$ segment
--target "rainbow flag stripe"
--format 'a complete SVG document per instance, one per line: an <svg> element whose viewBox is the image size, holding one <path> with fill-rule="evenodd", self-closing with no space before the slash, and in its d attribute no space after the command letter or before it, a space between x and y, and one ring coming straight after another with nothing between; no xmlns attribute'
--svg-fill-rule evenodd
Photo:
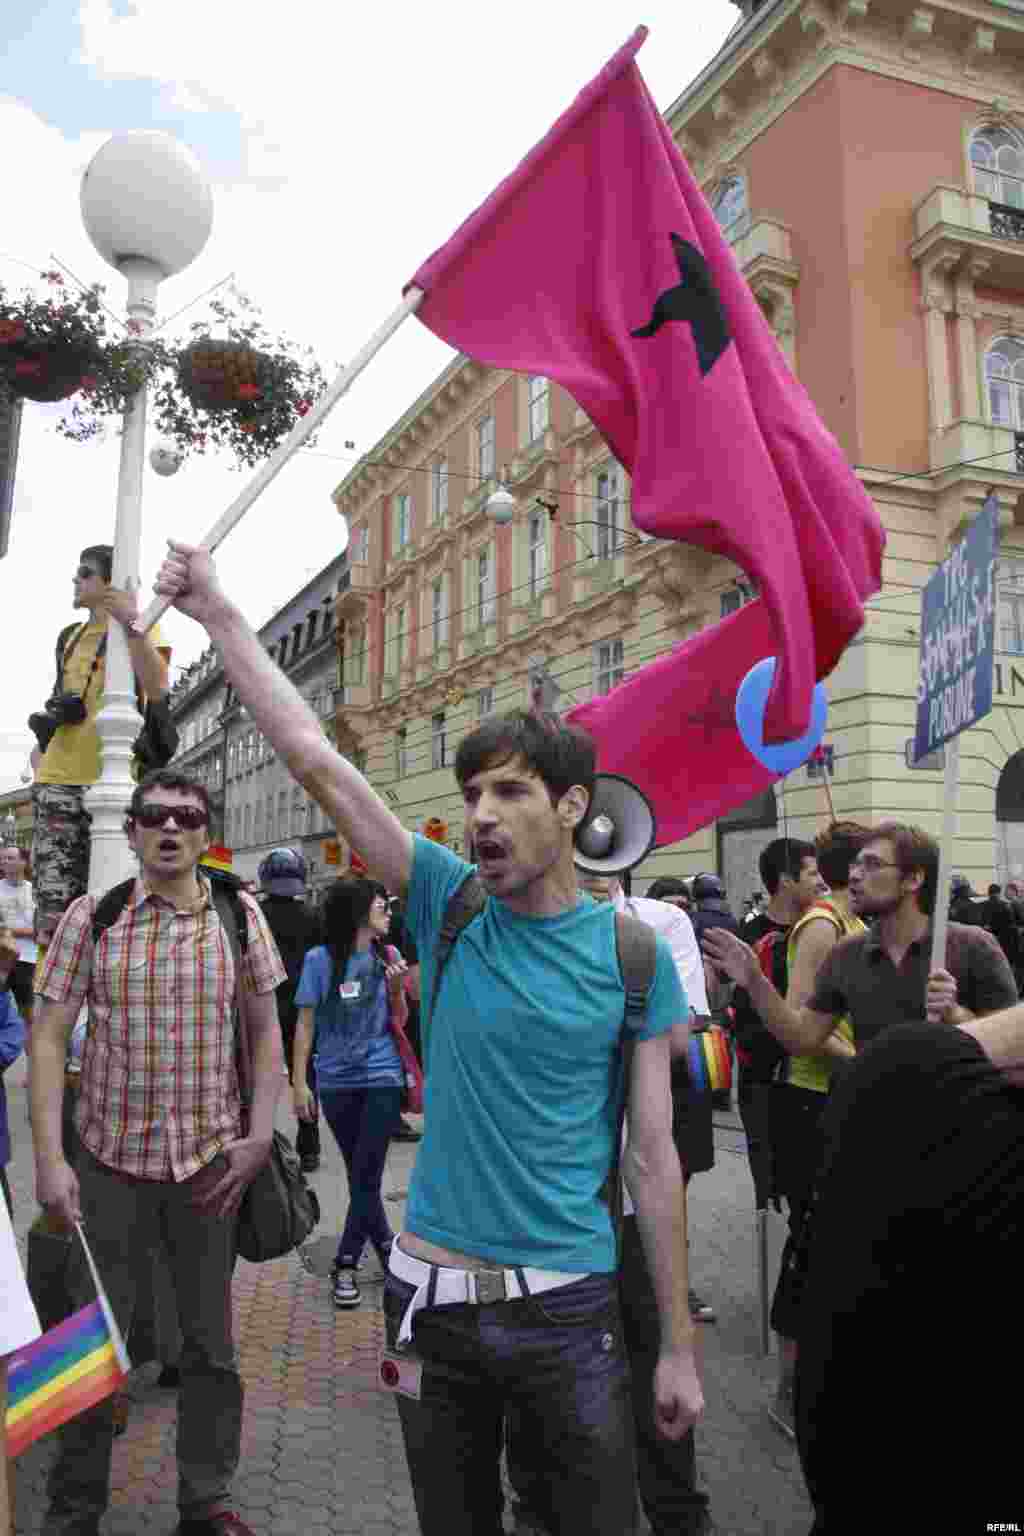
<svg viewBox="0 0 1024 1536"><path fill-rule="evenodd" d="M104 1316L99 1299L44 1334L37 1341L14 1354L8 1364L7 1455L16 1456L36 1440L117 1390L127 1376Z"/></svg>
<svg viewBox="0 0 1024 1536"><path fill-rule="evenodd" d="M727 1042L721 1027L711 1026L704 1030L692 1035L689 1042L689 1062L692 1080L698 1092L726 1090L731 1088L731 1061Z"/></svg>

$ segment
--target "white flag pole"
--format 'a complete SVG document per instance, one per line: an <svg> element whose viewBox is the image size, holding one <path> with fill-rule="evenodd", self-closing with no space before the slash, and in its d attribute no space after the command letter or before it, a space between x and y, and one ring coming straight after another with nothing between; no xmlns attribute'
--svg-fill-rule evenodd
<svg viewBox="0 0 1024 1536"><path fill-rule="evenodd" d="M132 1366L125 1344L109 1303L90 1249L80 1222L75 1222L75 1229L80 1240L97 1294L97 1298L112 1341L119 1365L126 1374L131 1371Z"/></svg>
<svg viewBox="0 0 1024 1536"><path fill-rule="evenodd" d="M947 928L948 924L950 865L957 828L957 804L960 774L960 739L958 734L946 742L943 793L943 820L940 844L933 929L933 937L930 970L945 969Z"/></svg>
<svg viewBox="0 0 1024 1536"><path fill-rule="evenodd" d="M286 439L262 467L201 542L199 548L212 553L294 454L318 428L353 382L409 315L415 312L425 295L422 290L412 286L402 302L339 375L317 403L296 424ZM141 632L148 631L171 606L171 599L160 596L151 602L137 623Z"/></svg>

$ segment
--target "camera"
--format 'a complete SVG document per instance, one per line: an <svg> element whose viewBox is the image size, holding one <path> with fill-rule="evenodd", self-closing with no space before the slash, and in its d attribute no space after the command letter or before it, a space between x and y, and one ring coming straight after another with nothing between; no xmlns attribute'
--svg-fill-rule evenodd
<svg viewBox="0 0 1024 1536"><path fill-rule="evenodd" d="M83 723L87 717L87 710L82 696L76 693L69 692L52 695L46 702L42 711L31 714L27 722L37 739L40 751L45 752L55 731L62 725L75 725Z"/></svg>

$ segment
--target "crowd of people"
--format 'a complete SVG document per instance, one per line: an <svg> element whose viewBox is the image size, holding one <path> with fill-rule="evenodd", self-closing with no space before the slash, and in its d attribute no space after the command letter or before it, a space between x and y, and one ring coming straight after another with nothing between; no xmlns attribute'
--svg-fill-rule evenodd
<svg viewBox="0 0 1024 1536"><path fill-rule="evenodd" d="M38 760L33 886L17 849L0 857L0 1067L31 1043L30 1102L39 1202L52 1226L84 1225L117 1321L127 1336L159 1262L175 1315L181 1536L251 1536L230 1502L244 1415L230 1304L238 1206L269 1155L276 1101L287 1073L302 1169L317 1172L324 1120L345 1161L350 1201L330 1280L336 1308L360 1306L359 1261L372 1248L386 1274L383 1380L402 1383L395 1397L419 1522L425 1536L503 1531L505 1459L519 1532L620 1534L634 1529L638 1499L656 1536L712 1531L713 1513L699 1484L694 1427L704 1407L695 1332L716 1310L689 1285L686 1186L714 1163L713 1110L732 1103L730 1086L700 1087L692 1051L711 1032L728 1043L757 1204L785 1205L789 1231L772 1308L780 1377L766 1411L797 1443L820 1535L975 1505L982 1520L1014 1518L1014 1419L988 1400L994 1361L1005 1362L1022 1217L1024 1014L1018 999L1020 893L954 891L945 955L931 961L939 849L908 823L835 821L812 841L777 837L759 858L764 896L740 923L716 874L657 881L639 898L619 872L583 875L573 854L596 784L593 742L556 716L520 710L486 720L460 743L455 763L474 863L405 828L349 760L334 752L314 716L220 587L209 555L173 544L156 587L207 630L242 704L366 866L337 880L313 912L301 853L279 848L264 861L256 895L210 875L210 803L203 785L170 767L141 776L125 815L139 876L97 899L84 892L81 802L93 759L60 734L90 730L102 693L101 633L109 614L127 627L140 686L153 697L166 685L166 654L134 631L135 602L111 589L102 545L85 551L74 582L91 620L59 641L58 684L89 695L83 718L58 723ZM109 1398L64 1424L50 1479L45 1536L96 1536L108 1499L116 1409ZM380 1193L389 1141L417 1135L402 1109L426 1109L402 1232L393 1232ZM16 1264L4 1179L2 1358L39 1329ZM70 1131L66 1076L68 1042L82 1013L87 1019ZM68 1306L93 1299L88 1267L73 1244ZM235 1060L237 1009L252 1041L245 1090ZM958 1451L942 1473L933 1454L944 1435ZM10 1154L0 1095L0 1167Z"/></svg>

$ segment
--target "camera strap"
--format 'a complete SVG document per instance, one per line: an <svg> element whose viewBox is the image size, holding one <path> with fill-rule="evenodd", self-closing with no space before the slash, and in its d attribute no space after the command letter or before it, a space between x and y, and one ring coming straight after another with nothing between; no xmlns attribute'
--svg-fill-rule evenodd
<svg viewBox="0 0 1024 1536"><path fill-rule="evenodd" d="M88 625L83 623L67 643L60 647L58 655L58 668L57 691L63 693L64 681L64 668L83 636ZM106 651L107 633L104 632L97 647L81 697L83 704L85 703L93 678Z"/></svg>

